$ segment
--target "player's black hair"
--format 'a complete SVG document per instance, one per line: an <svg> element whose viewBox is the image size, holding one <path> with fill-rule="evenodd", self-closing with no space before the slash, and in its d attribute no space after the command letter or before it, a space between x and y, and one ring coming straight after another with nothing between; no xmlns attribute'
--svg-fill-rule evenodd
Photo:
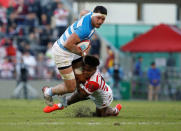
<svg viewBox="0 0 181 131"><path fill-rule="evenodd" d="M72 61L72 65L82 61L83 57L81 57Z"/></svg>
<svg viewBox="0 0 181 131"><path fill-rule="evenodd" d="M92 67L97 67L100 63L98 58L92 55L86 55L83 59L83 63Z"/></svg>
<svg viewBox="0 0 181 131"><path fill-rule="evenodd" d="M107 15L107 9L103 6L96 6L93 11L95 13L99 13Z"/></svg>
<svg viewBox="0 0 181 131"><path fill-rule="evenodd" d="M151 64L149 65L154 66L155 64L155 62L151 62Z"/></svg>

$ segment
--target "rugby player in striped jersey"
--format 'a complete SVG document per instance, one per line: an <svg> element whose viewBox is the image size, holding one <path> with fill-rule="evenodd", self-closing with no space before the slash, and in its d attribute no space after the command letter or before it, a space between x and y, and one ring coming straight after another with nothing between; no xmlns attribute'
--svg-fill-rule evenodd
<svg viewBox="0 0 181 131"><path fill-rule="evenodd" d="M69 26L59 39L55 42L52 48L53 55L54 60L59 71L62 79L63 79L63 83L57 85L53 87L43 86L42 90L46 104L50 106L53 106L53 101L52 96L57 95L62 95L67 93L71 93L75 91L77 85L72 67L72 62L75 55L83 56L86 53L78 48L77 44L84 40L90 40L95 31L95 28L99 28L104 22L106 18L107 14L107 10L105 7L101 6L96 6L93 11L92 13L91 11L88 13L84 13L82 17Z"/></svg>
<svg viewBox="0 0 181 131"><path fill-rule="evenodd" d="M82 100L87 100L85 99L90 98L96 105L96 115L99 116L117 116L122 107L121 104L117 104L115 108L110 107L110 105L113 100L113 96L111 88L106 83L100 72L98 71L97 67L99 64L99 59L94 56L88 55L84 57L83 58L80 62L81 63L82 61L82 64L78 64L83 66L81 71L80 65L79 67L74 66L74 63L78 65L76 62L73 62L73 65L76 78L78 84L79 82L80 86L71 96L67 96L62 103L56 104L55 104L52 106L47 106L44 108L44 112L47 113L49 113L56 110L61 110L65 108L63 107L67 107L67 106Z"/></svg>

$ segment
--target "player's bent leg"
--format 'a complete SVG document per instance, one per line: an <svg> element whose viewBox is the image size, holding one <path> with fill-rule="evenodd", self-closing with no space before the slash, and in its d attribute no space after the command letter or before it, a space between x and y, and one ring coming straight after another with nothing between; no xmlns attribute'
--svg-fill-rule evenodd
<svg viewBox="0 0 181 131"><path fill-rule="evenodd" d="M122 108L122 105L121 104L117 104L115 108L110 107L106 107L101 109L96 108L96 112L97 116L105 117L108 116L117 116Z"/></svg>
<svg viewBox="0 0 181 131"><path fill-rule="evenodd" d="M64 83L59 84L53 87L52 90L52 94L55 95L62 95L67 93L71 93L75 91L76 87L75 84L76 86L76 80L74 79L72 80L64 80Z"/></svg>
<svg viewBox="0 0 181 131"><path fill-rule="evenodd" d="M57 86L53 87L50 88L46 86L42 88L43 94L45 99L45 103L50 106L53 106L53 101L52 96L57 95L62 95L66 93L70 93L74 91L76 88L76 82L74 74L71 66L69 66L64 69L59 69L60 72L63 80L64 80L64 83L56 85Z"/></svg>
<svg viewBox="0 0 181 131"><path fill-rule="evenodd" d="M62 95L66 93L71 93L75 91L76 87L76 82L74 73L72 69L72 66L64 68L59 68L59 71L64 82L64 84L60 84L56 86L53 88L52 87L52 91L53 95Z"/></svg>
<svg viewBox="0 0 181 131"><path fill-rule="evenodd" d="M68 67L64 69L60 68L62 69L59 69L59 71L64 82L53 87L52 88L52 95L62 95L68 93L72 93L76 88L76 82L74 74L71 66L69 67Z"/></svg>

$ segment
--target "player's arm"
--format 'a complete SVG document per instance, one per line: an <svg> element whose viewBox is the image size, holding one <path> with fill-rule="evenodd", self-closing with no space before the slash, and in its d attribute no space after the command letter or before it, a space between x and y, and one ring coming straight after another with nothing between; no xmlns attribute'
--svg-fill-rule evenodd
<svg viewBox="0 0 181 131"><path fill-rule="evenodd" d="M83 63L82 59L84 58L81 57L72 61L72 66L75 76L77 83L78 87L82 82L82 84L85 83L86 80L83 74L83 70L82 65L83 67Z"/></svg>
<svg viewBox="0 0 181 131"><path fill-rule="evenodd" d="M89 95L89 94L84 91L83 89L79 88L79 89L75 91L72 95L67 98L67 105L70 105L80 101L87 100Z"/></svg>
<svg viewBox="0 0 181 131"><path fill-rule="evenodd" d="M75 32L70 35L66 42L64 46L66 48L72 52L79 55L83 56L83 52L78 48L77 44L81 42L83 40L89 36L90 32L90 30L88 30L88 24L85 22L88 21L82 18L78 23L78 24L81 23L75 30Z"/></svg>
<svg viewBox="0 0 181 131"><path fill-rule="evenodd" d="M86 85L81 88L86 92L86 93L90 95L94 93L99 87L99 84L98 83L93 81L89 81L89 82L85 84Z"/></svg>
<svg viewBox="0 0 181 131"><path fill-rule="evenodd" d="M80 42L81 41L79 37L76 33L72 33L70 37L69 37L65 43L64 47L69 50L69 51L78 55L82 55L82 51L80 50L76 44Z"/></svg>
<svg viewBox="0 0 181 131"><path fill-rule="evenodd" d="M85 86L80 86L82 87L77 90L79 91L75 91L67 100L67 104L70 105L77 102L84 100L87 100L87 97L92 94L93 94L93 92L97 90L99 87L98 83L97 83L93 81L89 81L89 82L84 85Z"/></svg>

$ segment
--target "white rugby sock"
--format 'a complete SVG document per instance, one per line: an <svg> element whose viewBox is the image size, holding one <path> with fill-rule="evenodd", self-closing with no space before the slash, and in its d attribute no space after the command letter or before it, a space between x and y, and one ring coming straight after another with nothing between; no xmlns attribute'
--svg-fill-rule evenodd
<svg viewBox="0 0 181 131"><path fill-rule="evenodd" d="M52 96L52 91L51 86L50 88L46 88L45 93L47 95Z"/></svg>
<svg viewBox="0 0 181 131"><path fill-rule="evenodd" d="M60 103L58 103L58 107L61 108L63 105Z"/></svg>

